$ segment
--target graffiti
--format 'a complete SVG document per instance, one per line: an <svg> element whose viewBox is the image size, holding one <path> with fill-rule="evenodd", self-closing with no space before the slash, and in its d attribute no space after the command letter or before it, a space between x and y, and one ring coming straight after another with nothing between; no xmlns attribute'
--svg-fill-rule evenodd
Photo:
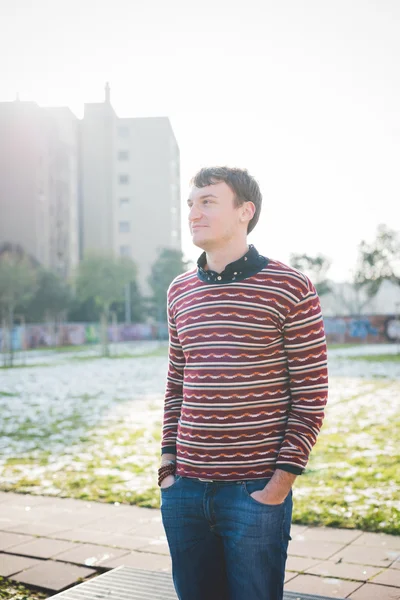
<svg viewBox="0 0 400 600"><path fill-rule="evenodd" d="M385 325L385 332L387 337L389 341L396 342L400 341L400 318L391 317L386 320Z"/></svg>
<svg viewBox="0 0 400 600"><path fill-rule="evenodd" d="M393 315L389 317L383 315L372 315L374 316L351 317L324 317L324 323L327 340L331 343L347 343L361 341L368 343L385 343L392 342L397 340L396 335L399 335L400 324Z"/></svg>
<svg viewBox="0 0 400 600"><path fill-rule="evenodd" d="M99 324L94 323L64 323L56 327L45 324L29 324L24 327L14 326L11 337L13 349L18 350L59 346L69 346L100 343L100 331ZM380 315L352 317L324 317L324 323L326 336L329 343L353 343L358 341L368 343L379 343L398 342L400 338L400 320L394 316ZM167 324L152 324L146 323L124 324L108 325L108 338L110 342L127 342L139 340L168 340ZM2 331L0 327L0 348L7 346L9 338L2 340Z"/></svg>

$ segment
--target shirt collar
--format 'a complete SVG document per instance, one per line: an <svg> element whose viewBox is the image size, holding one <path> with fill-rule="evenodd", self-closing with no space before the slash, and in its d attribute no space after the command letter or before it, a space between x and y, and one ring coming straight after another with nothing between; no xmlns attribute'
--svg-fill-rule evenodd
<svg viewBox="0 0 400 600"><path fill-rule="evenodd" d="M211 270L206 270L206 252L202 253L197 262L198 269L197 274L200 279L207 283L225 284L243 280L257 273L268 264L268 259L260 255L254 246L250 243L248 252L239 259L227 265L225 269L221 273Z"/></svg>

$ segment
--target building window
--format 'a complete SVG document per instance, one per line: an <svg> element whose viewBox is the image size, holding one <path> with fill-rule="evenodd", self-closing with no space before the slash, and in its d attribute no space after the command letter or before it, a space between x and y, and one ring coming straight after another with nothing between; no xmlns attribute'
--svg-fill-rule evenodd
<svg viewBox="0 0 400 600"><path fill-rule="evenodd" d="M127 245L121 245L120 248L120 256L123 257L131 257L131 246Z"/></svg>
<svg viewBox="0 0 400 600"><path fill-rule="evenodd" d="M118 152L118 160L121 161L125 161L129 160L129 152L125 150L122 150Z"/></svg>
<svg viewBox="0 0 400 600"><path fill-rule="evenodd" d="M123 185L127 185L129 182L129 176L126 174L120 174L119 177L119 183Z"/></svg>
<svg viewBox="0 0 400 600"><path fill-rule="evenodd" d="M130 222L128 221L120 221L119 224L119 232L122 233L129 233L130 231Z"/></svg>
<svg viewBox="0 0 400 600"><path fill-rule="evenodd" d="M129 136L129 128L125 126L122 126L118 127L118 136L122 138L128 138Z"/></svg>
<svg viewBox="0 0 400 600"><path fill-rule="evenodd" d="M120 197L119 201L120 207L125 207L129 205L130 203L130 198L128 197Z"/></svg>

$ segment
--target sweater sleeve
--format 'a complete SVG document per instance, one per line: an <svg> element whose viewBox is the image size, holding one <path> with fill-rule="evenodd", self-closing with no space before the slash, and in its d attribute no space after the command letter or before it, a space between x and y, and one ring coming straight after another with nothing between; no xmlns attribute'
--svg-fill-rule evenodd
<svg viewBox="0 0 400 600"><path fill-rule="evenodd" d="M176 442L178 423L180 417L183 398L183 378L185 362L185 358L178 336L172 309L168 300L167 310L168 314L169 342L169 347L168 370L164 404L164 411L161 450L162 454L169 453L176 454Z"/></svg>
<svg viewBox="0 0 400 600"><path fill-rule="evenodd" d="M315 443L324 418L324 409L327 401L328 387L327 354L326 340L319 298L313 284L307 279L307 290L303 297L294 305L286 317L283 329L284 345L287 357L291 396L291 406L289 412L286 431L277 460L276 467L296 474L301 474L306 466L311 450Z"/></svg>

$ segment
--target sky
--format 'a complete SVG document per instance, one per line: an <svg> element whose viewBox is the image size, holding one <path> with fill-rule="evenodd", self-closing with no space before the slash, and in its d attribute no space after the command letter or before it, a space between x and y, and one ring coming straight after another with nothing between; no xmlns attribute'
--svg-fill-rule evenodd
<svg viewBox="0 0 400 600"><path fill-rule="evenodd" d="M0 0L0 101L14 100L18 91L21 100L32 100L43 106L69 106L81 119L85 102L102 102L105 82L110 81L112 105L120 117L169 116L180 148L181 168L183 251L193 261L201 252L191 244L187 226L187 197L190 177L202 166L217 164L244 167L259 181L264 198L261 219L249 239L263 255L288 263L291 253L325 254L333 262L328 276L339 281L351 278L356 262L358 245L362 239L372 241L380 222L400 231L400 3L396 0L204 0L197 2L185 0Z"/></svg>

